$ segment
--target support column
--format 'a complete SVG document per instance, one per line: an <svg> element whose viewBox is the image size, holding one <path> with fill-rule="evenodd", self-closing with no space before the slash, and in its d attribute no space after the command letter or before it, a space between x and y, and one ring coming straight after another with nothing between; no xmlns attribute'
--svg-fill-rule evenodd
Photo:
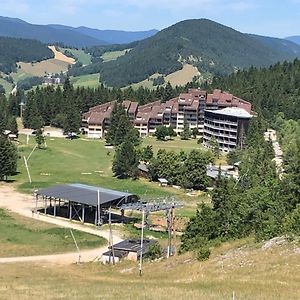
<svg viewBox="0 0 300 300"><path fill-rule="evenodd" d="M97 225L97 207L95 207L95 225Z"/></svg>
<svg viewBox="0 0 300 300"><path fill-rule="evenodd" d="M56 199L54 199L54 217L56 217Z"/></svg>
<svg viewBox="0 0 300 300"><path fill-rule="evenodd" d="M84 223L85 219L85 206L86 205L82 204L82 223Z"/></svg>
<svg viewBox="0 0 300 300"><path fill-rule="evenodd" d="M37 216L38 208L38 194L35 194L35 213Z"/></svg>
<svg viewBox="0 0 300 300"><path fill-rule="evenodd" d="M69 200L69 219L72 220L72 204Z"/></svg>
<svg viewBox="0 0 300 300"><path fill-rule="evenodd" d="M47 213L47 198L43 196L44 204L44 212L46 216Z"/></svg>

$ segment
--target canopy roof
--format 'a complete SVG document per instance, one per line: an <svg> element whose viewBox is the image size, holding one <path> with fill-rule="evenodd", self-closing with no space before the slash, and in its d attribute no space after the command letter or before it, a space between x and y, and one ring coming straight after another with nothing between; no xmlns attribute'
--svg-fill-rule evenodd
<svg viewBox="0 0 300 300"><path fill-rule="evenodd" d="M48 188L38 190L35 194L42 196L49 197L66 200L82 204L93 206L98 206L98 193L100 205L111 203L115 206L118 206L122 204L136 201L138 197L130 193L117 191L94 186L85 185L76 183L77 184L72 184L58 185Z"/></svg>

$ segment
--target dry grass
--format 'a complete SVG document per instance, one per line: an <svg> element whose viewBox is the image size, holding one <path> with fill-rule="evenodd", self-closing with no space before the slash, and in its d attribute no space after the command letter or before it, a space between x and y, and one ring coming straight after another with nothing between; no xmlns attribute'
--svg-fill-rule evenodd
<svg viewBox="0 0 300 300"><path fill-rule="evenodd" d="M158 78L156 77L162 76L164 77L165 83L170 82L170 84L174 87L177 85L184 85L187 83L192 81L194 76L196 76L200 75L200 74L197 68L189 64L184 64L182 69L165 76L161 74L157 73L154 74L148 78L140 82L129 85L134 89L136 89L142 86L151 89L153 89L157 87L153 85L153 79Z"/></svg>
<svg viewBox="0 0 300 300"><path fill-rule="evenodd" d="M159 262L145 263L143 276L139 277L136 263L124 262L115 266L104 266L94 263L83 265L72 265L63 269L48 265L32 265L24 264L2 265L0 271L0 282L1 298L6 299L94 299L195 299L232 299L233 291L236 299L299 299L300 295L299 287L300 277L300 271L299 254L295 253L294 248L291 244L274 248L264 251L252 242L247 240L222 245L213 252L212 258L205 262L198 262L190 255L184 255ZM243 246L250 243L251 246Z"/></svg>
<svg viewBox="0 0 300 300"><path fill-rule="evenodd" d="M67 71L69 63L60 60L54 59L50 59L35 63L26 63L20 62L17 64L21 67L20 71L29 74L33 76L44 76L45 74L52 73L58 73Z"/></svg>
<svg viewBox="0 0 300 300"><path fill-rule="evenodd" d="M169 83L173 86L180 85L184 85L187 83L192 81L194 76L200 75L200 74L197 68L189 64L184 64L182 69L173 73L170 74L165 77L165 82L171 82Z"/></svg>
<svg viewBox="0 0 300 300"><path fill-rule="evenodd" d="M57 51L55 46L48 46L49 49L53 52L55 56L54 58L57 60L59 60L65 62L69 64L75 64L75 59L67 56L59 51Z"/></svg>

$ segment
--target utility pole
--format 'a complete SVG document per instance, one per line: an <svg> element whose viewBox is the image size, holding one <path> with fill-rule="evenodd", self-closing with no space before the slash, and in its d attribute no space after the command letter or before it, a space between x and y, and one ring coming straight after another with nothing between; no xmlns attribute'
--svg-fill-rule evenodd
<svg viewBox="0 0 300 300"><path fill-rule="evenodd" d="M101 216L100 201L100 190L98 190L98 199L97 212L98 216L97 225L101 225L102 224L101 220Z"/></svg>
<svg viewBox="0 0 300 300"><path fill-rule="evenodd" d="M111 248L112 258L113 266L115 263L114 247L113 244L113 238L111 219L111 206L109 209L109 232L110 230L109 239L109 247ZM110 260L111 254L109 257L109 263L111 263Z"/></svg>
<svg viewBox="0 0 300 300"><path fill-rule="evenodd" d="M29 170L26 158L27 157L23 156L25 165L27 171L28 177L30 184L32 183L32 182Z"/></svg>
<svg viewBox="0 0 300 300"><path fill-rule="evenodd" d="M142 221L141 238L141 251L140 255L139 270L139 275L142 276L142 270L143 254L143 245L144 235L144 231L145 215L145 209L143 209L142 212Z"/></svg>
<svg viewBox="0 0 300 300"><path fill-rule="evenodd" d="M81 259L80 251L74 235L73 234L72 229L70 229L70 232L72 237L78 253L78 263L82 262L80 261Z"/></svg>
<svg viewBox="0 0 300 300"><path fill-rule="evenodd" d="M25 104L22 100L20 104L19 103L20 109L20 117L22 121L23 115L23 107Z"/></svg>

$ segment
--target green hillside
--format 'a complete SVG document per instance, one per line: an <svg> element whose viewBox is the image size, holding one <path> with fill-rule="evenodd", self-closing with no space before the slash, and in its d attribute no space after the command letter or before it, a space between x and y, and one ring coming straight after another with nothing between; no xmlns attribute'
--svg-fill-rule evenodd
<svg viewBox="0 0 300 300"><path fill-rule="evenodd" d="M44 60L49 58L53 58L54 56L53 52L45 45L38 41L25 39L10 38L4 37L0 37L0 71L7 73L11 72L16 71L16 63L20 61L25 62L35 62Z"/></svg>
<svg viewBox="0 0 300 300"><path fill-rule="evenodd" d="M205 19L183 21L161 31L154 36L140 42L129 52L115 60L103 63L98 66L101 76L101 80L109 86L115 86L120 87L144 80L155 73L165 74L169 74L182 68L182 63L189 63L197 66L200 72L209 72L215 75L221 75L230 73L238 69L242 69L252 66L267 66L278 61L286 59L292 59L299 55L300 51L300 47L291 43L297 51L287 51L286 48L282 49L273 43L262 42L258 38L245 34L239 32L233 29Z"/></svg>
<svg viewBox="0 0 300 300"><path fill-rule="evenodd" d="M257 69L253 68L227 76L214 79L212 85L205 87L209 89L218 88L229 91L243 99L246 99L252 103L254 111L259 112L261 111L266 119L273 121L278 113L282 111L287 119L300 120L300 60L295 58L294 62L285 62L281 64L278 63L269 68Z"/></svg>

